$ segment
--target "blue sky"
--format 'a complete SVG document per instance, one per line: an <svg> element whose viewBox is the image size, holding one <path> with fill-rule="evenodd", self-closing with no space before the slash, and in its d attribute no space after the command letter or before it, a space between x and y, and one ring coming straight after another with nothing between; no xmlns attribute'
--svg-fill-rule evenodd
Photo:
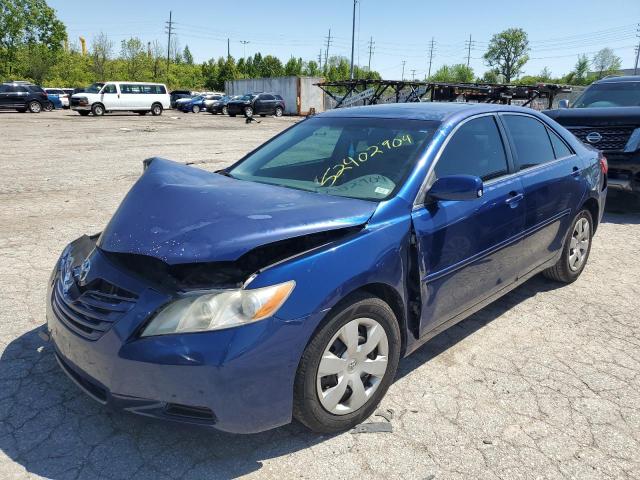
<svg viewBox="0 0 640 480"><path fill-rule="evenodd" d="M422 78L427 70L429 42L433 36L436 44L432 72L442 65L466 62L465 41L472 35L471 65L478 75L488 69L481 58L492 34L510 27L522 27L528 32L531 45L530 60L525 67L525 73L537 75L546 65L556 76L570 71L580 53L592 54L600 48L610 47L623 59L623 68L632 68L635 60L634 46L638 44L637 30L640 23L640 0L631 0L539 2L509 2L497 0L490 2L459 0L455 2L360 0L356 25L356 61L365 66L368 60L368 42L372 36L375 43L371 67L381 72L385 79L401 78L404 60L405 78ZM188 45L197 62L226 54L227 38L231 38L231 52L236 58L258 52L274 54L285 61L292 55L306 60L317 59L320 50L326 48L326 37L330 27L333 35L329 53L350 56L352 0L294 1L290 0L274 1L245 0L232 9L232 2L187 0L154 0L91 2L76 0L48 0L65 23L72 41L82 34L90 42L94 35L103 31L118 45L122 39L135 35L146 41L158 40L166 45L165 23L172 9L180 46ZM243 47L242 40L250 42Z"/></svg>

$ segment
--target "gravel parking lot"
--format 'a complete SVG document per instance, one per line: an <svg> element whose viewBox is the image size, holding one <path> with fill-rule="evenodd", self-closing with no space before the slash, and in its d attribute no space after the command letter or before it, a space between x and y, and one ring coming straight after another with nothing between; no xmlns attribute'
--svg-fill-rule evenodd
<svg viewBox="0 0 640 480"><path fill-rule="evenodd" d="M228 164L293 122L294 118L264 118L260 124L245 124L244 119L168 112L160 117L129 115L83 118L67 110L41 114L0 113L0 478L125 479L303 478L534 479L640 479L640 214L619 201L608 211L594 241L589 264L577 283L564 287L537 277L432 341L401 363L399 373L381 407L393 411L393 432L320 436L294 424L261 434L242 436L170 425L108 410L86 397L60 370L49 347L35 333L45 320L45 283L61 248L81 234L99 232L142 170L142 159L161 156L212 170Z"/></svg>

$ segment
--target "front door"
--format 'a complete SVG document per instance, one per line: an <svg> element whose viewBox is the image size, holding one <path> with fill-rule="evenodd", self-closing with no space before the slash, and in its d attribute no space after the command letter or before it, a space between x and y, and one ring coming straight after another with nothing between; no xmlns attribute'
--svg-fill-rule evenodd
<svg viewBox="0 0 640 480"><path fill-rule="evenodd" d="M424 205L414 210L412 216L419 263L420 282L422 304L420 334L424 334L446 321L470 308L515 281L520 269L521 237L524 227L523 187L520 178L509 175L511 168L503 136L493 115L483 115L467 121L455 131L439 157L433 171L433 179L449 175L466 174L478 176L484 181L484 193L480 198L464 201L432 201L427 197Z"/></svg>
<svg viewBox="0 0 640 480"><path fill-rule="evenodd" d="M115 110L119 110L121 107L120 94L115 84L106 84L102 90L101 97L101 101L105 107L107 111Z"/></svg>
<svg viewBox="0 0 640 480"><path fill-rule="evenodd" d="M505 126L513 148L515 169L521 172L525 198L525 237L523 242L522 259L528 269L532 270L551 258L562 248L565 235L571 221L572 206L579 204L583 191L582 175L583 166L579 158L562 139L539 120L531 116L519 114L505 113L499 116Z"/></svg>

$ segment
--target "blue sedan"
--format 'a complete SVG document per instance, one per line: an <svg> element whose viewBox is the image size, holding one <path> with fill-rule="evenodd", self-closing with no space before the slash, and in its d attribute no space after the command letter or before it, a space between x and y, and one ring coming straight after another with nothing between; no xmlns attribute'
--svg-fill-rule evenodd
<svg viewBox="0 0 640 480"><path fill-rule="evenodd" d="M486 104L414 103L333 110L299 122L225 170L213 173L159 158L145 160L145 170L100 235L80 237L65 248L52 273L48 287L47 326L43 336L52 340L60 367L94 400L147 416L214 427L228 432L257 432L288 423L294 417L314 431L333 432L351 428L371 415L394 379L399 361L425 342L540 272L555 282L575 282L587 264L592 241L603 212L606 189L607 160L549 118L530 109Z"/></svg>

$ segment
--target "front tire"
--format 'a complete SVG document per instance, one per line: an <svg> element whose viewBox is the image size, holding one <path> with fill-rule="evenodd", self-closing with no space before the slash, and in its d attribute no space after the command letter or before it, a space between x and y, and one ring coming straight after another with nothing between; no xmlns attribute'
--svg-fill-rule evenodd
<svg viewBox="0 0 640 480"><path fill-rule="evenodd" d="M41 112L43 107L41 103L37 101L33 101L29 102L28 107L29 112L34 113L39 113Z"/></svg>
<svg viewBox="0 0 640 480"><path fill-rule="evenodd" d="M277 117L281 117L283 114L283 109L280 107L276 107L275 112L275 116Z"/></svg>
<svg viewBox="0 0 640 480"><path fill-rule="evenodd" d="M542 273L548 278L559 282L568 283L572 283L580 276L586 265L590 252L593 235L593 219L590 212L585 209L580 212L575 218L567 235L560 259L554 266L547 269Z"/></svg>
<svg viewBox="0 0 640 480"><path fill-rule="evenodd" d="M196 113L196 114L200 112L200 107L197 105L193 105L191 109L192 113Z"/></svg>
<svg viewBox="0 0 640 480"><path fill-rule="evenodd" d="M92 106L91 111L92 112L94 116L103 116L105 112L105 109L103 105L98 103Z"/></svg>
<svg viewBox="0 0 640 480"><path fill-rule="evenodd" d="M227 106L223 106L222 109L222 114L224 115L228 115L229 113L228 108Z"/></svg>
<svg viewBox="0 0 640 480"><path fill-rule="evenodd" d="M394 378L400 357L401 341L399 326L393 311L384 301L371 295L359 294L337 305L322 327L317 331L305 350L295 378L293 416L313 431L327 433L337 432L352 428L370 416L378 405Z"/></svg>
<svg viewBox="0 0 640 480"><path fill-rule="evenodd" d="M254 112L252 107L245 107L244 110L244 115L246 118L250 118L254 116L253 115Z"/></svg>

